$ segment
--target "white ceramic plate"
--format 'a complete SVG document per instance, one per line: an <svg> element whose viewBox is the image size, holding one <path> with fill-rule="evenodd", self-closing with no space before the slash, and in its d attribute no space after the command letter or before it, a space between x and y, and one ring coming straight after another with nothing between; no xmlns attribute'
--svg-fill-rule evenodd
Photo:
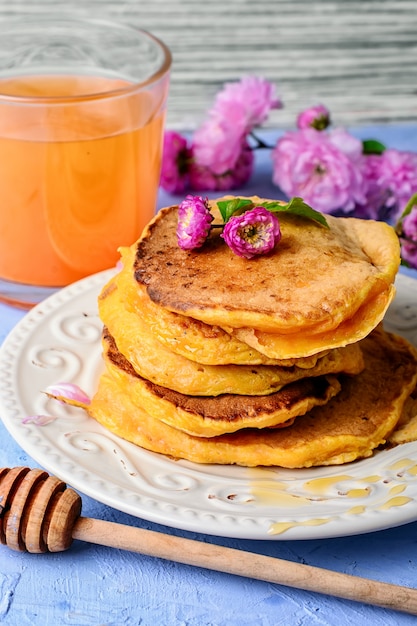
<svg viewBox="0 0 417 626"><path fill-rule="evenodd" d="M27 314L6 339L0 353L0 410L5 426L23 449L43 467L83 493L117 509L151 521L182 529L222 536L255 539L309 539L351 535L392 527L417 519L417 442L374 454L372 458L341 466L305 470L251 469L229 466L200 465L171 459L141 449L111 434L80 410L65 406L49 399L41 391L52 383L65 381L77 383L89 394L93 393L102 367L100 338L101 325L97 312L96 301L99 290L110 275L110 271L92 276L68 287L50 297ZM386 317L386 328L401 333L417 345L417 282L401 274L397 281L397 296ZM56 416L56 420L46 425L22 424L22 417L39 414Z"/></svg>

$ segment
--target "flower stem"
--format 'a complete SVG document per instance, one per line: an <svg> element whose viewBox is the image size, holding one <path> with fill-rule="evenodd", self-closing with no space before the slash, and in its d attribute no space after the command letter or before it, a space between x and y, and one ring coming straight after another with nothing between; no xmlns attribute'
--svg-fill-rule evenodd
<svg viewBox="0 0 417 626"><path fill-rule="evenodd" d="M269 145L263 140L256 135L252 130L249 134L256 143L256 145L252 148L255 149L271 149L274 147L270 145Z"/></svg>
<svg viewBox="0 0 417 626"><path fill-rule="evenodd" d="M415 205L417 205L417 193L415 193L410 199L407 204L403 212L402 217L404 217L409 214Z"/></svg>
<svg viewBox="0 0 417 626"><path fill-rule="evenodd" d="M398 235L401 236L402 234L402 224L405 217L410 214L415 205L416 207L417 205L417 193L416 193L411 196L404 209L395 226L395 230Z"/></svg>

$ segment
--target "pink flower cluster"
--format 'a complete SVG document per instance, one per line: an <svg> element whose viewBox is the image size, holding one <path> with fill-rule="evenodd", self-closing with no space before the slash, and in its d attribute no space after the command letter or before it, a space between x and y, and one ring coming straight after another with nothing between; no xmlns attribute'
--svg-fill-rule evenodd
<svg viewBox="0 0 417 626"><path fill-rule="evenodd" d="M200 190L227 190L241 186L247 182L253 171L253 152L248 142L248 137L254 129L266 121L271 110L282 107L280 99L275 95L274 85L262 78L249 76L237 82L227 83L217 95L205 121L194 133L190 142L178 132L167 131L164 138L163 159L161 177L161 185L167 192L180 193L187 189Z"/></svg>
<svg viewBox="0 0 417 626"><path fill-rule="evenodd" d="M205 122L196 131L190 141L178 133L169 131L165 134L161 185L167 192L180 193L186 190L228 190L243 186L251 176L253 168L253 149L270 147L272 160L272 180L288 198L299 197L316 210L325 213L352 215L368 219L386 220L394 223L399 221L411 196L417 192L417 153L388 148L373 139L362 141L343 128L332 126L329 110L321 104L306 109L297 116L297 129L283 133L274 146L267 146L255 136L254 129L266 121L271 110L283 106L270 82L251 76L234 83L227 83L217 96ZM409 217L402 225L410 231L402 239L403 260L417 268L417 218Z"/></svg>
<svg viewBox="0 0 417 626"><path fill-rule="evenodd" d="M398 219L410 197L417 189L417 154L393 149L387 149L377 142L363 142L341 127L329 128L331 114L320 104L303 112L297 119L298 130L283 134L272 151L273 169L273 180L287 196L301 196L305 201L316 209L325 213L349 213L360 217L376 219L389 218ZM372 152L372 143L377 143L378 151Z"/></svg>
<svg viewBox="0 0 417 626"><path fill-rule="evenodd" d="M319 131L312 126L292 132L288 132L280 138L272 152L273 168L273 181L288 197L299 196L315 209L324 213L329 213L336 210L351 211L355 206L364 204L366 197L364 192L363 177L357 165L362 159L362 143L341 128L329 132Z"/></svg>
<svg viewBox="0 0 417 626"><path fill-rule="evenodd" d="M370 154L364 156L363 171L366 193L365 205L357 207L358 215L378 219L385 216L398 219L410 198L417 190L417 153L401 151L394 149L386 149L380 154ZM388 209L384 216L384 209Z"/></svg>
<svg viewBox="0 0 417 626"><path fill-rule="evenodd" d="M229 216L224 223L216 226L222 228L221 236L230 249L238 256L248 259L271 252L281 239L280 225L277 216L260 205L247 210L242 214ZM179 247L184 250L194 250L202 247L207 239L213 226L211 223L213 219L208 201L199 196L187 195L178 208L177 239Z"/></svg>

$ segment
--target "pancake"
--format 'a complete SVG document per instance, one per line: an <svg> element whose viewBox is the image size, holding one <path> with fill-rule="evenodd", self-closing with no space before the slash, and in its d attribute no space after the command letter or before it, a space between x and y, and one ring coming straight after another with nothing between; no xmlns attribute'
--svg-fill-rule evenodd
<svg viewBox="0 0 417 626"><path fill-rule="evenodd" d="M201 437L210 437L239 430L243 428L258 428L287 426L293 422L294 418L305 413L314 406L325 404L332 397L340 391L340 384L335 376L304 379L288 385L278 392L265 396L239 396L228 394L215 397L195 397L182 394L154 384L138 375L127 360L120 354L112 337L106 332L103 337L104 360L108 374L117 381L122 395L127 396L132 403L159 420L189 434Z"/></svg>
<svg viewBox="0 0 417 626"><path fill-rule="evenodd" d="M213 229L204 246L197 250L185 251L178 246L176 237L177 207L173 206L161 211L143 232L137 244L134 265L134 275L137 282L145 288L150 299L164 308L225 329L248 328L279 335L320 336L325 350L336 328L348 319L352 321L352 338L345 332L341 345L354 341L367 335L381 320L393 296L393 282L400 263L400 248L394 229L383 222L326 216L331 228L327 229L301 217L280 213L282 240L270 254L257 257L249 261L234 254L224 242L217 229ZM294 356L288 347L280 358L290 358ZM214 215L218 215L215 202L211 200ZM261 204L262 199L252 198L254 203Z"/></svg>
<svg viewBox="0 0 417 626"><path fill-rule="evenodd" d="M404 405L417 384L417 352L405 339L378 329L362 342L366 368L357 376L349 377L342 381L342 390L324 406L314 408L303 416L296 418L293 425L280 429L246 429L212 438L193 437L151 416L142 408L135 405L118 380L108 374L102 376L96 393L87 409L90 415L112 432L148 450L198 463L234 464L246 466L277 466L293 468L340 464L372 455L374 450L385 442L399 421Z"/></svg>
<svg viewBox="0 0 417 626"><path fill-rule="evenodd" d="M121 258L123 268L118 276L118 284L123 296L123 307L119 308L117 318L119 325L123 327L123 308L142 317L151 332L158 340L175 353L202 364L213 365L231 364L248 365L281 365L285 367L295 366L304 368L314 367L320 357L324 356L328 351L317 352L307 357L301 357L289 359L278 359L269 357L249 345L250 342L241 341L237 338L218 326L213 326L187 316L172 312L156 304L149 298L143 285L137 283L133 275L133 267L136 245L129 248L120 248ZM114 327L114 336L118 334L118 329Z"/></svg>
<svg viewBox="0 0 417 626"><path fill-rule="evenodd" d="M141 316L130 312L123 307L123 293L119 287L119 278L116 274L104 287L99 297L99 313L101 319L116 342L118 350L124 355L139 375L154 383L181 393L196 396L215 396L228 393L242 395L266 395L277 391L289 383L308 377L344 372L355 375L364 367L359 345L352 345L345 348L332 351L318 360L314 368L304 368L261 365L257 366L239 365L210 365L200 364L175 353L168 349L154 337Z"/></svg>
<svg viewBox="0 0 417 626"><path fill-rule="evenodd" d="M360 340L374 329L383 320L385 313L395 294L395 290L393 286L389 291L378 295L373 304L367 303L360 308L353 317L343 322L330 333L317 333L313 334L301 333L295 336L291 335L281 335L260 331L250 328L228 329L234 336L270 358L282 358L291 353L295 358L302 355L304 359L311 355L316 354L317 350L325 348L329 351L339 346L346 346Z"/></svg>
<svg viewBox="0 0 417 626"><path fill-rule="evenodd" d="M396 445L406 443L417 440L417 388L416 388L406 402L400 419L394 431L389 437L387 442L388 446Z"/></svg>

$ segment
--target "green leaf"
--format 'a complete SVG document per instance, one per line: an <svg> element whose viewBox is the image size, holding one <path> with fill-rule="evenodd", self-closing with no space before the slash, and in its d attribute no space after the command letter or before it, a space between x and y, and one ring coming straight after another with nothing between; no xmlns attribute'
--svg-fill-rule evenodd
<svg viewBox="0 0 417 626"><path fill-rule="evenodd" d="M385 145L378 141L373 139L368 139L370 140L363 140L362 144L363 148L363 154L375 154L379 155L383 153L386 149Z"/></svg>
<svg viewBox="0 0 417 626"><path fill-rule="evenodd" d="M327 228L330 228L327 221L323 214L315 210L304 202L301 197L293 197L288 204L281 204L277 202L269 202L262 204L266 209L272 212L284 212L300 216L314 221Z"/></svg>
<svg viewBox="0 0 417 626"><path fill-rule="evenodd" d="M249 205L253 205L252 201L248 199L234 198L230 200L219 201L217 204L223 219L224 223L228 222L231 217L245 207L249 207Z"/></svg>
<svg viewBox="0 0 417 626"><path fill-rule="evenodd" d="M287 205L274 201L262 203L262 206L269 211L275 213L280 212L284 212L312 220L325 227L329 228L328 222L322 213L318 212L308 205L299 197L293 197ZM254 206L252 201L248 199L238 198L234 198L230 200L220 201L217 203L223 219L224 223L228 222L231 217L236 214L240 214Z"/></svg>

